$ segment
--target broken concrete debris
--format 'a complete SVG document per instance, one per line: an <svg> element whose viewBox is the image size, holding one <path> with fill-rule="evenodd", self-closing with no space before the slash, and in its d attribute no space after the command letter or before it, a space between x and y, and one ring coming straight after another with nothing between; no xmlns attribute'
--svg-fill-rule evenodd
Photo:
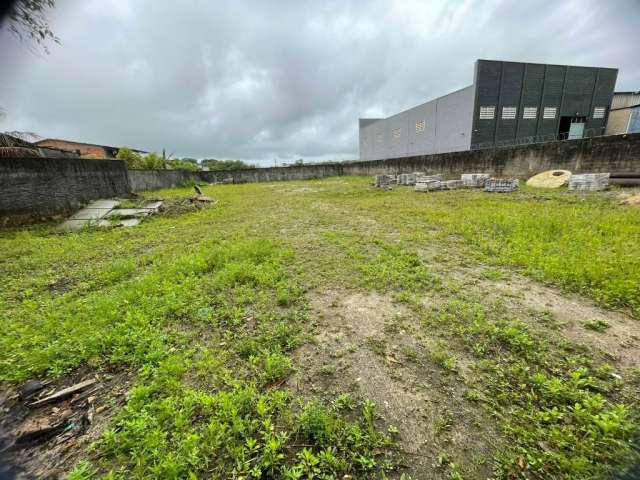
<svg viewBox="0 0 640 480"><path fill-rule="evenodd" d="M59 226L57 230L65 232L82 230L82 228L101 227L128 227L137 225L141 223L141 218L158 213L162 209L163 201L153 201L147 202L142 208L119 208L120 202L113 200L96 200L75 214Z"/></svg>
<svg viewBox="0 0 640 480"><path fill-rule="evenodd" d="M589 173L585 174L572 174L569 180L569 184L568 189L571 191L599 191L607 189L609 186L610 173Z"/></svg>

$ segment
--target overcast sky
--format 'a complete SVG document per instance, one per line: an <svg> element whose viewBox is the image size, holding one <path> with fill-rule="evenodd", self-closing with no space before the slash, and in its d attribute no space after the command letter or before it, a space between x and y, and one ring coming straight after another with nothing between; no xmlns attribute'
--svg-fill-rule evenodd
<svg viewBox="0 0 640 480"><path fill-rule="evenodd" d="M184 0L59 0L50 17L52 27L62 45L50 45L50 55L37 54L5 32L0 33L0 105L6 113L0 121L0 131L33 131L43 137L63 138L116 146L128 146L198 158L241 159L266 164L303 158L307 161L357 159L358 117L384 117L473 83L473 62L479 58L611 67L619 67L617 90L640 90L639 0L544 0L540 1L374 0L254 0Z"/></svg>

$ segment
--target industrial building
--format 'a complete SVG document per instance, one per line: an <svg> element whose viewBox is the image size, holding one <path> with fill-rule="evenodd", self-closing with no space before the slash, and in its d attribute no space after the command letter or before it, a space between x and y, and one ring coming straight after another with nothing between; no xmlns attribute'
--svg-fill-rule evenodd
<svg viewBox="0 0 640 480"><path fill-rule="evenodd" d="M631 133L640 133L640 91L636 92L615 92L614 95L605 132L606 135L613 135Z"/></svg>
<svg viewBox="0 0 640 480"><path fill-rule="evenodd" d="M579 138L604 134L611 105L618 70L613 68L585 67L486 60L476 60L474 80L472 85L384 119L359 119L359 147L361 160L370 160L430 154L516 144Z"/></svg>

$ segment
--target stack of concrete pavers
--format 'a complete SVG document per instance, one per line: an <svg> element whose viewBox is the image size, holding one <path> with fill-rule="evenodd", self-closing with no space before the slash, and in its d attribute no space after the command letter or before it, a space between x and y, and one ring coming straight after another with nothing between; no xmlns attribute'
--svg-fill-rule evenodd
<svg viewBox="0 0 640 480"><path fill-rule="evenodd" d="M442 183L442 188L440 189L447 190L452 190L462 188L464 187L464 184L462 180L451 180L447 181L440 182Z"/></svg>
<svg viewBox="0 0 640 480"><path fill-rule="evenodd" d="M465 187L476 188L480 188L485 186L486 181L490 178L490 174L480 173L472 173L468 174L461 174L461 181Z"/></svg>
<svg viewBox="0 0 640 480"><path fill-rule="evenodd" d="M506 193L515 191L518 187L519 183L518 179L512 178L490 178L485 182L484 191L493 192Z"/></svg>
<svg viewBox="0 0 640 480"><path fill-rule="evenodd" d="M422 172L415 172L411 173L403 174L398 174L398 184L401 185L412 186L416 184L417 180L417 178L424 175L424 173Z"/></svg>
<svg viewBox="0 0 640 480"><path fill-rule="evenodd" d="M440 189L441 184L443 180L442 174L440 174L427 176L423 175L416 177L415 191L420 192L427 192L431 190L435 190Z"/></svg>
<svg viewBox="0 0 640 480"><path fill-rule="evenodd" d="M588 174L572 174L569 180L568 189L574 191L598 191L607 189L609 187L610 173L590 173Z"/></svg>
<svg viewBox="0 0 640 480"><path fill-rule="evenodd" d="M382 174L384 175L376 175L374 178L374 186L378 188L385 188L389 186L397 183L397 177L394 175L388 175Z"/></svg>

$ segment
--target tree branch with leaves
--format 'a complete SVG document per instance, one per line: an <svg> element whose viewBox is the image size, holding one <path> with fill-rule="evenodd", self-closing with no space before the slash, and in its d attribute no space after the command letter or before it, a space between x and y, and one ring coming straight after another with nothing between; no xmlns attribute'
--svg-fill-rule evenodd
<svg viewBox="0 0 640 480"><path fill-rule="evenodd" d="M46 42L51 41L59 44L60 40L53 32L50 27L46 15L46 11L55 7L55 0L16 0L9 9L8 14L8 29L22 41L29 41L33 42L42 48L45 53L50 53Z"/></svg>

